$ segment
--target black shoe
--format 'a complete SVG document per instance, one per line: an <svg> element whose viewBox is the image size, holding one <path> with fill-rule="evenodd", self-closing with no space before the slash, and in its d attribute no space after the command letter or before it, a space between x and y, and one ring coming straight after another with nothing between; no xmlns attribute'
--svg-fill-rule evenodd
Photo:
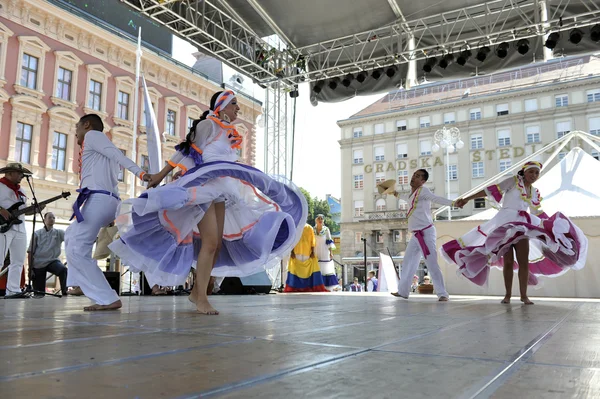
<svg viewBox="0 0 600 399"><path fill-rule="evenodd" d="M25 292L21 292L19 293L13 294L4 296L4 299L28 299L29 297Z"/></svg>

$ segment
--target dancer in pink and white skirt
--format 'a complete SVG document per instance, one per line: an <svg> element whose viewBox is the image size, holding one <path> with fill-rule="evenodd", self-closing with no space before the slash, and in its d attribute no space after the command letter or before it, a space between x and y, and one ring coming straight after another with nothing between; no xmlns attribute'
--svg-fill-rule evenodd
<svg viewBox="0 0 600 399"><path fill-rule="evenodd" d="M542 166L539 162L527 162L516 175L466 198L457 200L457 206L463 206L472 199L486 197L502 206L492 219L473 229L461 237L444 244L440 252L447 262L456 264L459 268L459 273L479 286L486 284L491 266L502 268L505 282L506 296L500 303L510 303L514 268L518 270L521 300L526 304L534 304L527 296L527 285L538 285L538 276L556 277L565 273L570 269L578 270L584 267L586 261L588 242L583 232L559 211L550 217L542 211L541 204L542 198L538 190L532 185L539 177Z"/></svg>

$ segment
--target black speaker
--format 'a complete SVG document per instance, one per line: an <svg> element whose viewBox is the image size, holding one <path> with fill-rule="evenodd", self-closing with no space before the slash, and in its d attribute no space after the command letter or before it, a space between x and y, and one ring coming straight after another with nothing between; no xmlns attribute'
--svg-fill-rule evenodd
<svg viewBox="0 0 600 399"><path fill-rule="evenodd" d="M268 294L272 287L272 283L269 277L265 271L263 271L249 276L238 278L240 277L226 277L221 284L219 294L232 295Z"/></svg>
<svg viewBox="0 0 600 399"><path fill-rule="evenodd" d="M120 272L114 272L106 271L105 270L104 275L108 282L111 288L119 295L121 294L120 289L120 279L121 277Z"/></svg>

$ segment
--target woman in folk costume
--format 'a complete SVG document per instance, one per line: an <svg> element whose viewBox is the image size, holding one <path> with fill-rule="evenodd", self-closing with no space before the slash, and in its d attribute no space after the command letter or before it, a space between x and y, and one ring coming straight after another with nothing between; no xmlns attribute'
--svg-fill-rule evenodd
<svg viewBox="0 0 600 399"><path fill-rule="evenodd" d="M145 272L151 287L155 284L166 286L180 285L184 283L193 263L197 263L197 281L189 299L196 303L198 312L206 314L219 314L209 303L206 293L212 270L212 276L244 276L253 274L279 261L280 257L291 250L302 234L307 215L306 201L301 191L284 178L268 176L255 168L238 162L237 150L243 140L231 123L237 116L239 109L234 92L228 90L216 93L211 97L210 112L205 112L200 120L195 121L185 140L176 147L178 151L160 172L151 176L151 187L155 187L177 166L183 170L183 176L170 183L145 192L139 198L129 200L121 208L116 221L121 233L120 239L111 244L111 249L125 260L127 264Z"/></svg>
<svg viewBox="0 0 600 399"><path fill-rule="evenodd" d="M492 266L502 268L505 282L506 295L501 303L510 303L514 268L518 268L521 301L527 304L534 304L527 296L527 285L536 285L538 281L537 276L559 276L570 269L577 270L583 268L586 260L588 241L582 231L560 212L548 217L541 208L542 197L539 192L532 184L538 179L542 166L539 162L526 162L517 175L456 202L462 206L472 199L487 197L498 203L502 201L500 210L492 219L472 230L460 238L444 244L441 250L442 255L448 261L458 265L460 273L476 284L484 285L488 279L489 271Z"/></svg>
<svg viewBox="0 0 600 399"><path fill-rule="evenodd" d="M288 272L284 292L327 292L319 266L315 251L316 242L313 227L308 224L306 224L303 230L302 235L299 241L291 252L288 267Z"/></svg>
<svg viewBox="0 0 600 399"><path fill-rule="evenodd" d="M332 239L329 228L323 224L324 219L324 215L319 214L315 220L316 224L314 228L314 232L316 243L315 251L323 278L325 287L328 291L332 291L339 284L335 272L335 267L333 259L332 252L336 247Z"/></svg>

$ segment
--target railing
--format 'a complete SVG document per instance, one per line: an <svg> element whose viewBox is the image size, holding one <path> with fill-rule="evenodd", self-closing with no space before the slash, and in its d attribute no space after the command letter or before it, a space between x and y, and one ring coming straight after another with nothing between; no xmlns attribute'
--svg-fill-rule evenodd
<svg viewBox="0 0 600 399"><path fill-rule="evenodd" d="M407 210L395 210L393 211L383 211L369 212L365 212L363 219L366 220L373 220L396 219L407 219Z"/></svg>

